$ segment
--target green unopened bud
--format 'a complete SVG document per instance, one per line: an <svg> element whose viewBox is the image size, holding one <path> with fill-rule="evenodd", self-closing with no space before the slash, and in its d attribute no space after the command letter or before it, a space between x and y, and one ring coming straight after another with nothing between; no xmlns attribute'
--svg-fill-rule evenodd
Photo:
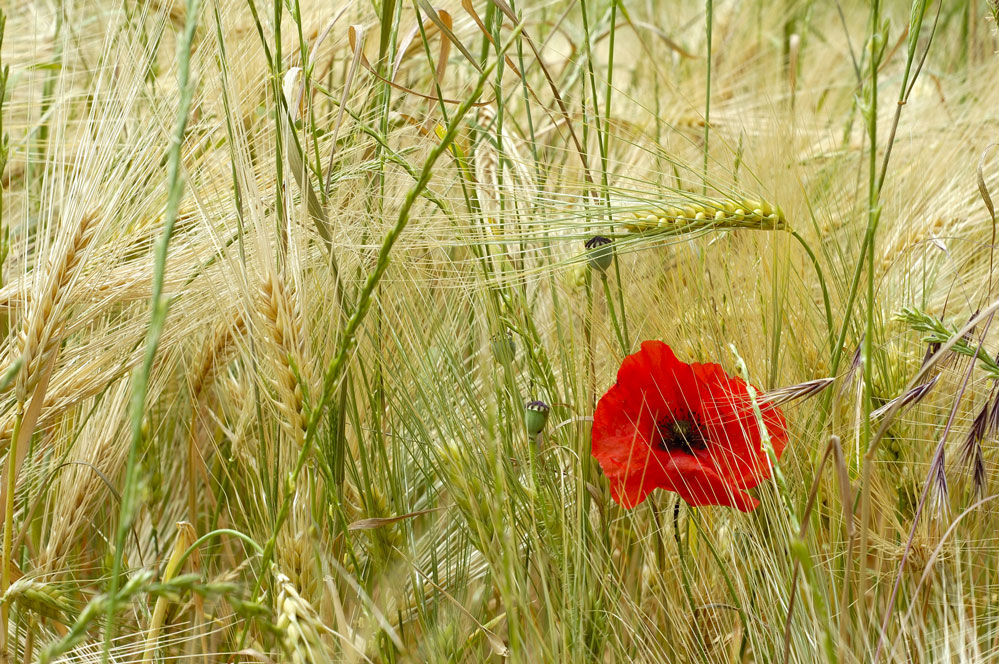
<svg viewBox="0 0 999 664"><path fill-rule="evenodd" d="M611 266L613 258L613 253L612 240L606 237L597 235L586 241L584 245L587 251L588 260L591 268L603 273Z"/></svg>
<svg viewBox="0 0 999 664"><path fill-rule="evenodd" d="M544 402L537 400L526 403L525 407L525 422L528 433L532 438L540 434L545 428L550 412L550 407Z"/></svg>
<svg viewBox="0 0 999 664"><path fill-rule="evenodd" d="M516 350L516 346L511 334L508 332L501 332L494 335L491 339L490 343L491 349L497 361L501 363L514 360Z"/></svg>

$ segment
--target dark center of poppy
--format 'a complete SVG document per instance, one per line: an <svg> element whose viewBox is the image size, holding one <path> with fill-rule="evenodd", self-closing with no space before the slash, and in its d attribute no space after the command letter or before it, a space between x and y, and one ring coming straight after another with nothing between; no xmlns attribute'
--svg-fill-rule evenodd
<svg viewBox="0 0 999 664"><path fill-rule="evenodd" d="M656 425L656 434L654 444L658 449L669 452L685 452L693 454L695 451L707 449L706 443L700 429L699 422L689 414L683 412L682 417L675 414L669 414L659 419Z"/></svg>

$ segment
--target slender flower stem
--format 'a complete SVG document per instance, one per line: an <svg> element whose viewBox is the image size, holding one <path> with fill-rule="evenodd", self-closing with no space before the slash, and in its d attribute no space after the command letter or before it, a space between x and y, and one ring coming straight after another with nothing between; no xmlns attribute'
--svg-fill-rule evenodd
<svg viewBox="0 0 999 664"><path fill-rule="evenodd" d="M707 52L706 63L706 94L705 98L703 162L703 193L707 194L709 150L710 115L711 85L712 38L713 18L713 0L705 0L706 26L706 48Z"/></svg>
<svg viewBox="0 0 999 664"><path fill-rule="evenodd" d="M830 299L824 276L817 258L809 246L801 235L797 231L791 230L791 235L799 244L804 250L812 263L822 294L827 326L828 336L828 340L831 352L835 346L836 340Z"/></svg>
<svg viewBox="0 0 999 664"><path fill-rule="evenodd" d="M706 648L700 631L697 624L697 609L690 583L686 566L686 548L689 544L689 540L685 543L680 536L679 523L679 515L682 498L677 496L673 511L673 533L677 548L682 585L691 611L692 628L695 633L702 661L707 663L707 657Z"/></svg>
<svg viewBox="0 0 999 664"><path fill-rule="evenodd" d="M603 273L600 275L609 314L615 333L621 346L624 355L628 355L629 348L623 335L617 318L608 281L607 275Z"/></svg>

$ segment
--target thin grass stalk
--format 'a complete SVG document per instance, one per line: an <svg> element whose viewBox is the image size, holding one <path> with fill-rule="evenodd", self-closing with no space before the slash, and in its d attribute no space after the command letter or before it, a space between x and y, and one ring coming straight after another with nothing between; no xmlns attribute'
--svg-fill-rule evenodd
<svg viewBox="0 0 999 664"><path fill-rule="evenodd" d="M874 42L874 36L880 31L880 0L874 0L872 8L871 81L871 107L867 109L870 150L869 160L868 225L862 250L866 249L868 280L867 296L868 308L865 323L865 335L862 354L864 376L863 425L862 439L865 450L862 472L861 501L861 527L858 563L863 567L867 554L870 511L871 477L874 453L878 437L872 437L871 414L873 410L872 346L874 305L874 260L875 238L881 211L879 200L902 107L909 94L909 77L928 0L914 0L910 20L910 33L907 60L900 88L899 100L892 126L884 160L879 174L877 170L877 76L880 63L880 53ZM862 602L866 595L867 576L861 568L858 578L858 596ZM860 611L861 628L867 630L866 611ZM883 635L878 640L877 653L880 653ZM921 66L920 64L913 77L913 84ZM931 45L927 44L924 58ZM855 277L859 275L860 263Z"/></svg>
<svg viewBox="0 0 999 664"><path fill-rule="evenodd" d="M605 107L604 114L605 120L604 143L602 151L602 157L605 163L609 152L610 138L611 107L613 96L613 83L617 10L619 6L620 0L612 0L611 5L607 80L605 91ZM628 330L627 311L624 298L624 286L621 276L620 263L615 251L613 259L619 308L620 312L622 342L625 354L631 349ZM608 307L611 311L612 318L616 318L613 309L613 304L609 295L609 291L606 291ZM609 208L611 204L609 194L605 190L605 202ZM613 222L613 217L608 220Z"/></svg>
<svg viewBox="0 0 999 664"><path fill-rule="evenodd" d="M915 47L918 42L918 36L922 21L910 26L910 34L915 34L915 38L910 38L910 47L908 51L905 72L900 89L907 92L901 96L890 133L890 138L885 148L885 156L879 176L875 200L879 197L886 175L896 130L901 117L901 109L915 84L921 68L917 68L910 79L911 64L916 55ZM850 327L853 309L868 250L872 251L867 242L868 233L865 232L855 270L852 278L846 306L843 315L843 322L833 350L831 374L835 374L842 358L843 345ZM923 55L924 60L932 44L928 43ZM873 77L876 83L877 69L876 65L872 70ZM921 2L925 5L928 0L914 0L914 6ZM865 49L863 60L870 53L869 49ZM875 148L871 146L871 150L876 152Z"/></svg>
<svg viewBox="0 0 999 664"><path fill-rule="evenodd" d="M711 84L712 62L713 0L705 0L706 42L706 60L705 105L703 139L703 182L702 193L707 195L708 177L710 119Z"/></svg>
<svg viewBox="0 0 999 664"><path fill-rule="evenodd" d="M0 595L6 592L10 586L14 552L12 539L13 535L14 493L16 489L16 481L22 462L28 452L31 437L37 425L39 414L42 409L48 384L55 364L56 357L54 353L49 356L47 363L40 367L39 375L34 379L33 395L26 410L22 400L18 400L15 407L14 431L11 436L8 452L5 472L6 482L3 489L4 525L3 549L0 558ZM8 606L3 603L0 607L0 618L3 622L3 626L0 630L0 657L5 656L8 643ZM55 342L57 348L60 342Z"/></svg>
<svg viewBox="0 0 999 664"><path fill-rule="evenodd" d="M8 450L6 468L7 483L4 510L4 523L3 546L2 570L0 580L0 595L5 594L10 586L12 561L11 561L13 533L14 494L16 486L17 468L16 464L17 450L17 442L19 438L24 415L22 403L18 403L11 440ZM6 659L9 647L8 640L9 621L8 617L9 607L6 601L0 608L0 620L2 624L0 631L0 654Z"/></svg>
<svg viewBox="0 0 999 664"><path fill-rule="evenodd" d="M163 292L167 255L183 192L184 183L181 173L181 152L192 102L194 89L190 73L190 61L201 0L186 0L186 22L178 50L178 87L180 94L176 122L168 154L167 199L163 230L156 244L152 283L151 314L142 363L133 374L133 391L130 408L131 432L112 566L105 620L105 634L101 662L107 664L116 632L116 615L118 606L125 541L137 512L138 474L138 451L143 435L146 396L153 363L166 320L168 305Z"/></svg>
<svg viewBox="0 0 999 664"><path fill-rule="evenodd" d="M2 55L0 55L0 177L4 173L9 156L10 144L9 134L4 131L4 104L6 96L10 67L3 63ZM4 286L3 270L9 250L9 231L3 222L4 200L4 186L0 180L0 288ZM6 339L9 331L9 314L6 310L0 313L0 340ZM0 54L2 51L7 15L0 9Z"/></svg>
<svg viewBox="0 0 999 664"><path fill-rule="evenodd" d="M834 325L830 299L824 275L816 256L802 236L796 230L790 230L791 235L802 247L808 256L815 272L821 291L823 299L824 311L826 317L828 341L831 352L836 342Z"/></svg>
<svg viewBox="0 0 999 664"><path fill-rule="evenodd" d="M861 356L863 383L863 415L861 443L866 449L871 439L871 420L870 415L873 410L873 361L872 357L874 326L874 286L875 282L874 263L875 237L880 216L879 191L877 184L877 132L878 72L880 63L881 51L878 39L880 35L880 0L873 0L871 7L870 68L870 98L865 112L867 121L867 137L869 152L868 185L868 220L863 245L866 249L866 264L868 276L867 283L867 306ZM870 482L869 469L865 466L861 515L861 532L858 563L861 567L858 577L859 586L857 596L861 602L866 602L866 592L867 576L863 569L867 555L870 509ZM867 630L866 607L860 607L860 625L862 630ZM858 273L863 262L863 258L858 263Z"/></svg>
<svg viewBox="0 0 999 664"><path fill-rule="evenodd" d="M600 106L593 64L593 57L591 47L591 34L586 1L580 0L580 8L584 33L584 42L588 76L593 103L593 115L598 135L597 141L600 153L602 190L609 222L611 226L608 230L613 233L612 203L610 197L609 172L608 166L610 138L610 128L614 55L618 1L612 0L610 10L609 52L604 115L602 123L600 116ZM619 262L616 251L613 261L617 283L619 307L621 311L623 342L625 349L629 348L627 320ZM584 146L586 142L585 134L587 127L584 100ZM607 305L611 306L610 298Z"/></svg>
<svg viewBox="0 0 999 664"><path fill-rule="evenodd" d="M615 335L622 348L622 355L627 355L629 351L628 343L622 333L616 314L612 295L607 276L605 272L600 272L599 277L602 283L605 300Z"/></svg>
<svg viewBox="0 0 999 664"><path fill-rule="evenodd" d="M707 648L700 630L697 626L697 608L691 587L686 561L689 544L689 537L684 541L681 537L679 525L679 515L682 498L678 495L673 505L672 517L673 535L677 548L678 564L680 569L682 586L690 610L691 624L694 628L695 637L701 661L707 664Z"/></svg>

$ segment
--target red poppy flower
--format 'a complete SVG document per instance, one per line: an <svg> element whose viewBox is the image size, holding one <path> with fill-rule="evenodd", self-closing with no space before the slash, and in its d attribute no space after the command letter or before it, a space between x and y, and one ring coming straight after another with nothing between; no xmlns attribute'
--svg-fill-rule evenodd
<svg viewBox="0 0 999 664"><path fill-rule="evenodd" d="M746 492L771 475L769 460L762 447L760 431L744 380L727 375L718 364L682 363L669 346L659 341L644 341L639 352L625 358L617 374L617 381L600 400L595 411L592 432L592 452L610 481L612 498L629 509L641 503L655 487L678 493L689 505L726 505L750 512L759 502ZM783 415L777 407L762 405L763 419L778 459L787 445L787 426Z"/></svg>

